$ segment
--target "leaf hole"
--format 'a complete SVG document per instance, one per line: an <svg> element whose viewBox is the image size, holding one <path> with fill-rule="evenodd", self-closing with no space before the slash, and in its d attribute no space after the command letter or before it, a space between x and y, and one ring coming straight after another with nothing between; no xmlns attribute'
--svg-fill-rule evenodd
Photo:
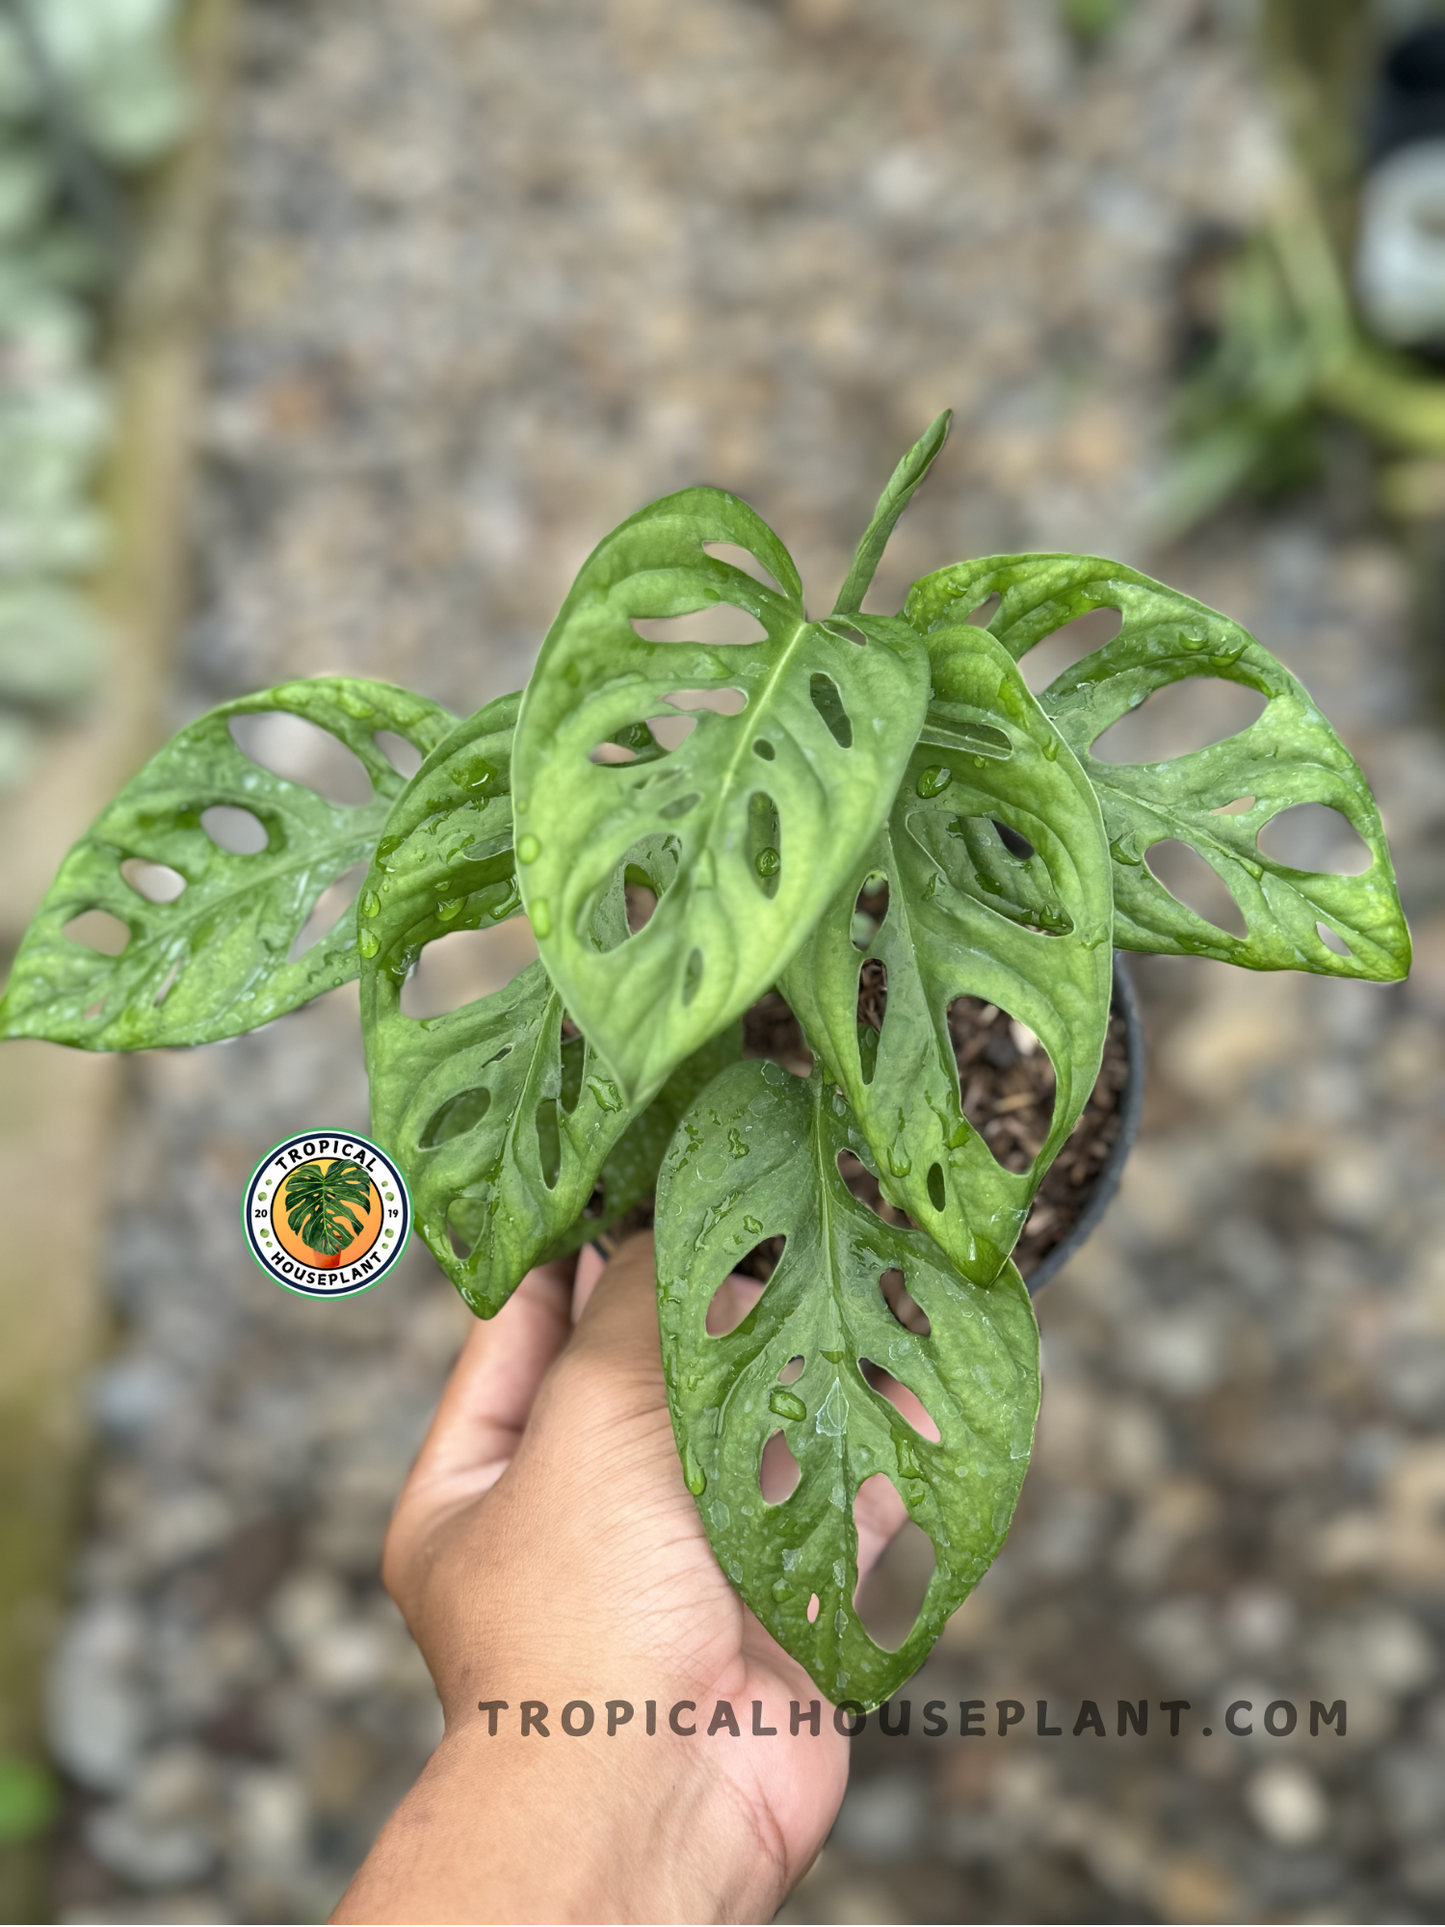
<svg viewBox="0 0 1445 1927"><path fill-rule="evenodd" d="M688 956L681 993L681 1001L684 1007L690 1006L696 996L704 974L704 961L702 949L694 947Z"/></svg>
<svg viewBox="0 0 1445 1927"><path fill-rule="evenodd" d="M610 741L605 741L595 746L589 753L589 761L596 765L607 765L616 766L636 763L639 759L636 750Z"/></svg>
<svg viewBox="0 0 1445 1927"><path fill-rule="evenodd" d="M1360 875L1371 867L1374 858L1367 844L1342 812L1317 802L1307 802L1289 807L1271 818L1261 830L1256 842L1263 853L1295 870L1342 875Z"/></svg>
<svg viewBox="0 0 1445 1927"><path fill-rule="evenodd" d="M967 623L977 626L987 627L1000 607L1002 599L1000 593L992 593L965 618Z"/></svg>
<svg viewBox="0 0 1445 1927"><path fill-rule="evenodd" d="M707 542L703 545L707 553L749 575L766 587L781 595L787 594L767 568L748 550L735 544Z"/></svg>
<svg viewBox="0 0 1445 1927"><path fill-rule="evenodd" d="M169 966L156 990L153 999L153 1006L158 1007L163 1004L170 992L180 972L183 959L178 956Z"/></svg>
<svg viewBox="0 0 1445 1927"><path fill-rule="evenodd" d="M734 1262L733 1273L764 1283L769 1281L780 1263L786 1243L785 1234L776 1234L762 1240Z"/></svg>
<svg viewBox="0 0 1445 1927"><path fill-rule="evenodd" d="M778 1383L785 1386L794 1383L802 1374L805 1368L805 1360L800 1354L787 1361L778 1374Z"/></svg>
<svg viewBox="0 0 1445 1927"><path fill-rule="evenodd" d="M995 831L1008 854L1018 862L1027 862L1033 859L1036 853L1034 845L1026 837L1006 823L998 819L992 819Z"/></svg>
<svg viewBox="0 0 1445 1927"><path fill-rule="evenodd" d="M936 1212L942 1212L945 1208L947 1199L944 1176L941 1164L936 1161L929 1166L926 1178L926 1186L930 1202Z"/></svg>
<svg viewBox="0 0 1445 1927"><path fill-rule="evenodd" d="M890 1313L900 1325L917 1336L931 1337L931 1322L922 1308L908 1291L902 1269L892 1267L880 1273L879 1284L881 1294Z"/></svg>
<svg viewBox="0 0 1445 1927"><path fill-rule="evenodd" d="M1344 957L1351 957L1353 953L1349 945L1340 935L1321 920L1315 925L1318 935L1327 948L1337 955Z"/></svg>
<svg viewBox="0 0 1445 1927"><path fill-rule="evenodd" d="M468 1132L484 1119L490 1107L492 1094L490 1088L479 1086L467 1089L453 1095L434 1112L419 1140L421 1149L433 1149Z"/></svg>
<svg viewBox="0 0 1445 1927"><path fill-rule="evenodd" d="M462 1194L454 1198L448 1208L446 1220L447 1238L456 1256L463 1261L469 1258L485 1233L488 1219L488 1206L485 1198Z"/></svg>
<svg viewBox="0 0 1445 1927"><path fill-rule="evenodd" d="M850 1194L886 1224L907 1227L913 1223L907 1215L884 1198L879 1180L866 1164L851 1151L842 1149L837 1156L837 1166L841 1180Z"/></svg>
<svg viewBox="0 0 1445 1927"><path fill-rule="evenodd" d="M772 1433L764 1446L759 1465L759 1488L764 1501L770 1505L779 1505L787 1501L797 1488L801 1478L801 1469L788 1444L785 1434L781 1429Z"/></svg>
<svg viewBox="0 0 1445 1927"><path fill-rule="evenodd" d="M678 750L697 727L697 717L690 715L668 713L649 718L646 724L657 743L668 753Z"/></svg>
<svg viewBox="0 0 1445 1927"><path fill-rule="evenodd" d="M124 859L120 866L120 872L127 883L147 902L158 905L169 903L179 897L187 886L186 880L180 873L166 865L135 857Z"/></svg>
<svg viewBox="0 0 1445 1927"><path fill-rule="evenodd" d="M1050 1056L1032 1030L999 1006L965 994L950 1001L944 1020L958 1071L961 1111L1002 1167L1019 1174L1028 1169L1037 1156L1051 1128L1056 1094L1056 1073Z"/></svg>
<svg viewBox="0 0 1445 1927"><path fill-rule="evenodd" d="M768 740L759 738L753 742L753 753L762 760L769 762L775 760L776 751L773 744Z"/></svg>
<svg viewBox="0 0 1445 1927"><path fill-rule="evenodd" d="M820 1606L819 1596L814 1592L810 1597L806 1617L809 1624L815 1623L818 1617Z"/></svg>
<svg viewBox="0 0 1445 1927"><path fill-rule="evenodd" d="M941 1439L940 1429L920 1400L887 1369L866 1358L859 1358L859 1368L868 1386L891 1405L911 1430L931 1443L939 1443Z"/></svg>
<svg viewBox="0 0 1445 1927"><path fill-rule="evenodd" d="M885 1473L875 1473L859 1487L853 1508L861 1549L878 1544L879 1537L886 1537L886 1548L872 1569L861 1577L854 1596L854 1610L870 1640L886 1651L896 1651L905 1643L916 1624L937 1565L935 1549L927 1534L906 1515L900 1528L893 1530L904 1504Z"/></svg>
<svg viewBox="0 0 1445 1927"><path fill-rule="evenodd" d="M260 819L250 810L232 805L212 805L202 812L200 819L202 829L215 846L229 854L256 855L266 850L269 844L269 834Z"/></svg>
<svg viewBox="0 0 1445 1927"><path fill-rule="evenodd" d="M558 1117L558 1104L556 1098L545 1098L538 1103L535 1115L535 1123L540 1167L544 1185L550 1190L556 1187L561 1167L561 1141Z"/></svg>
<svg viewBox="0 0 1445 1927"><path fill-rule="evenodd" d="M867 639L864 633L844 619L836 617L830 617L825 625L829 632L859 647L867 647Z"/></svg>
<svg viewBox="0 0 1445 1927"><path fill-rule="evenodd" d="M356 898L369 866L363 862L348 867L320 894L299 931L288 953L287 962L297 962L317 943L334 929Z"/></svg>
<svg viewBox="0 0 1445 1927"><path fill-rule="evenodd" d="M1037 695L1070 667L1114 639L1123 627L1121 611L1110 607L1100 607L1088 611L1064 624L1026 651L1018 666L1026 686Z"/></svg>
<svg viewBox="0 0 1445 1927"><path fill-rule="evenodd" d="M751 644L768 639L764 624L748 611L730 602L721 601L706 605L693 613L665 618L632 617L631 627L645 641L669 643L695 643L708 647Z"/></svg>
<svg viewBox="0 0 1445 1927"><path fill-rule="evenodd" d="M228 732L246 758L285 780L312 789L328 801L344 807L362 807L373 802L374 792L370 777L361 759L331 732L308 719L285 711L262 711L232 716Z"/></svg>
<svg viewBox="0 0 1445 1927"><path fill-rule="evenodd" d="M424 759L423 752L407 738L394 731L380 730L374 733L373 741L380 752L403 779L409 781L419 770Z"/></svg>
<svg viewBox="0 0 1445 1927"><path fill-rule="evenodd" d="M1059 897L1049 866L1030 841L1010 825L989 816L957 816L947 821L942 837L922 814L913 820L915 833L922 828L921 842L959 892L976 897L992 911L1032 934L1055 936L1071 933L1074 923Z"/></svg>
<svg viewBox="0 0 1445 1927"><path fill-rule="evenodd" d="M1219 930L1242 938L1248 935L1247 925L1238 905L1218 872L1189 844L1177 839L1163 839L1146 850L1145 861L1150 871L1176 900Z"/></svg>
<svg viewBox="0 0 1445 1927"><path fill-rule="evenodd" d="M780 818L773 797L760 791L751 794L748 807L748 858L750 871L763 895L771 901L780 888L782 863Z"/></svg>
<svg viewBox="0 0 1445 1927"><path fill-rule="evenodd" d="M816 671L810 678L810 699L829 732L841 748L849 749L853 742L853 727L837 685L829 675Z"/></svg>
<svg viewBox="0 0 1445 1927"><path fill-rule="evenodd" d="M1263 693L1245 684L1213 676L1191 676L1154 690L1145 699L1100 734L1089 750L1094 759L1111 765L1171 760L1235 736L1258 720L1268 702Z"/></svg>
<svg viewBox="0 0 1445 1927"><path fill-rule="evenodd" d="M655 915L660 896L639 870L629 866L624 873L624 892L625 914L629 935L634 936L640 933Z"/></svg>
<svg viewBox="0 0 1445 1927"><path fill-rule="evenodd" d="M872 945L886 917L889 904L889 881L885 874L875 872L866 877L856 900L850 923L850 937L855 948L864 952Z"/></svg>
<svg viewBox="0 0 1445 1927"><path fill-rule="evenodd" d="M455 930L426 944L401 989L400 1004L403 1015L418 1020L439 1017L501 989L538 957L535 939L526 917L519 916L476 930Z"/></svg>
<svg viewBox="0 0 1445 1927"><path fill-rule="evenodd" d="M83 1021L91 1021L100 1017L106 1007L107 997L103 996L87 1007L83 1013Z"/></svg>
<svg viewBox="0 0 1445 1927"><path fill-rule="evenodd" d="M879 1034L886 1020L887 998L887 968L880 960L869 958L860 966L857 1005L857 1022Z"/></svg>
<svg viewBox="0 0 1445 1927"><path fill-rule="evenodd" d="M701 800L700 792L693 792L675 799L661 807L658 813L665 821L679 821L691 812Z"/></svg>
<svg viewBox="0 0 1445 1927"><path fill-rule="evenodd" d="M1253 808L1256 800L1255 796L1241 796L1210 813L1218 814L1241 815Z"/></svg>
<svg viewBox="0 0 1445 1927"><path fill-rule="evenodd" d="M62 933L68 940L102 955L113 957L121 955L131 941L131 930L121 919L110 912L99 908L92 908L81 913L64 925Z"/></svg>
<svg viewBox="0 0 1445 1927"><path fill-rule="evenodd" d="M735 1269L719 1285L710 1300L705 1318L705 1331L709 1337L724 1337L736 1330L756 1305L764 1289L763 1282L742 1274Z"/></svg>
<svg viewBox="0 0 1445 1927"><path fill-rule="evenodd" d="M677 690L662 699L678 711L704 711L730 717L740 714L747 707L748 699L744 691L734 686L729 685L715 688Z"/></svg>

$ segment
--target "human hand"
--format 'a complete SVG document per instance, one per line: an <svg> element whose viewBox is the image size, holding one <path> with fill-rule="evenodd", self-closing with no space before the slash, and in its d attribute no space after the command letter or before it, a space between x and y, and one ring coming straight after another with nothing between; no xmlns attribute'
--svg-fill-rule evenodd
<svg viewBox="0 0 1445 1927"><path fill-rule="evenodd" d="M531 1272L499 1315L471 1332L391 1523L382 1571L429 1665L443 1704L446 1737L386 1827L333 1916L339 1921L768 1919L820 1849L846 1788L848 1746L823 1703L816 1738L805 1717L817 1690L744 1605L719 1569L678 1466L661 1368L651 1238L628 1242L604 1270L595 1253ZM860 1518L860 1571L873 1564L905 1515L892 1491ZM572 1700L589 1702L597 1718L586 1736L564 1735L558 1716ZM520 1734L522 1700L545 1701L549 1737ZM668 1711L689 1700L697 1707L695 1736L672 1730ZM730 1705L741 1732L706 1731L718 1701ZM608 1736L606 1701L629 1702L634 1716ZM738 1310L761 1288L739 1278L728 1284ZM493 1736L482 1702L505 1701ZM801 1730L790 1732L790 1702L802 1703ZM646 1733L646 1702L657 1703L656 1733Z"/></svg>

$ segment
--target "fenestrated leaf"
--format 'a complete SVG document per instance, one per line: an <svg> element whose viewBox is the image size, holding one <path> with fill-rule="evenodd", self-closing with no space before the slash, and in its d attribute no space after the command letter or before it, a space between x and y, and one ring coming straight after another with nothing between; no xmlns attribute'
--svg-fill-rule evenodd
<svg viewBox="0 0 1445 1927"><path fill-rule="evenodd" d="M626 1096L647 1098L673 1067L770 986L880 822L920 723L927 694L927 658L911 628L895 619L850 614L845 622L807 622L795 566L775 536L745 503L714 489L692 489L664 499L628 520L599 546L582 570L543 648L518 721L514 775L523 896L549 973ZM675 838L676 878L644 930L614 948L598 947L596 909L620 867L646 838ZM630 765L592 763L591 752L656 717L693 712L688 693L730 690L747 698L739 716L699 709L692 733L671 753ZM643 639L633 621L694 614L729 602L761 622L766 640L725 646ZM782 585L778 591L707 551L708 543L741 545Z"/></svg>
<svg viewBox="0 0 1445 1927"><path fill-rule="evenodd" d="M289 1226L309 1249L329 1257L340 1252L362 1232L365 1215L370 1209L372 1188L370 1176L358 1165L347 1159L334 1159L324 1165L318 1160L298 1165L286 1178L285 1205Z"/></svg>
<svg viewBox="0 0 1445 1927"><path fill-rule="evenodd" d="M1100 801L1113 857L1117 944L1138 951L1206 955L1257 969L1288 969L1392 981L1409 971L1409 937L1376 804L1357 765L1300 683L1237 623L1122 564L1092 557L1048 554L987 558L940 571L915 583L906 612L920 629L966 615L996 592L1002 599L989 627L1015 659L1073 617L1102 606L1119 610L1124 624L1116 638L1061 674L1039 698L1079 757ZM1263 715L1236 736L1165 762L1141 765L1108 764L1088 752L1103 731L1166 684L1193 677L1221 678L1255 689L1268 699ZM1355 876L1295 870L1259 848L1258 834L1278 812L1308 801L1338 810L1368 846L1373 863ZM1216 869L1237 903L1249 931L1243 938L1222 930L1177 901L1143 862L1150 845L1169 838L1186 842ZM1349 956L1330 949L1316 926L1323 923L1349 946ZM1233 802L1252 795L1254 805L1238 814L1220 814Z"/></svg>
<svg viewBox="0 0 1445 1927"><path fill-rule="evenodd" d="M374 1132L406 1173L421 1236L469 1304L482 1316L493 1315L531 1265L579 1244L650 1191L666 1142L687 1102L741 1047L737 1026L719 1035L678 1071L645 1114L628 1105L584 1038L563 1036L564 1005L541 963L531 964L502 989L439 1017L415 1020L401 1011L401 988L426 944L455 931L486 928L521 914L512 847L510 756L519 697L506 696L457 728L423 765L391 815L361 896L362 1002ZM598 908L597 928L611 942L626 929L620 880ZM672 852L657 838L638 863L660 890L671 875Z"/></svg>
<svg viewBox="0 0 1445 1927"><path fill-rule="evenodd" d="M946 623L928 634L935 694L885 827L862 855L781 981L784 994L845 1092L869 1141L886 1195L935 1238L965 1274L981 1283L994 1276L1015 1244L1038 1183L1083 1110L1099 1070L1108 1017L1112 962L1109 854L1097 803L1080 766L998 642L978 626ZM1037 1033L1055 1066L1056 1094L1050 1132L1025 1172L1007 1171L966 1118L946 1015L951 1000L966 993L996 1004ZM865 878L882 874L889 886L888 912L865 950L852 941L852 911ZM885 966L887 1001L881 1036L858 1023L859 968L870 958ZM1036 854L1026 860L1011 854L997 832L997 819L1028 840Z"/></svg>
<svg viewBox="0 0 1445 1927"><path fill-rule="evenodd" d="M797 1080L775 1063L750 1061L723 1072L683 1120L660 1174L656 1236L661 1330L670 1406L685 1474L722 1567L769 1631L801 1662L827 1697L879 1704L920 1664L945 1622L986 1569L1006 1533L1027 1464L1038 1400L1037 1331L1020 1275L1010 1264L986 1287L959 1278L926 1234L888 1225L850 1195L838 1172L838 1152L870 1153L829 1079ZM854 1499L863 1481L886 1474L936 1548L937 1563L918 1620L896 1653L874 1644L853 1607L858 1571ZM741 1256L764 1237L786 1237L781 1260L753 1310L728 1336L709 1336L705 1323L711 1297ZM758 1476L765 1443L781 1429L802 1475L791 1497L776 1506L762 1500ZM941 1434L936 1444L921 1436L863 1375L866 1359L916 1393ZM880 1288L882 1274L896 1267L931 1323L931 1336L921 1338L894 1319ZM783 1387L778 1375L800 1355L802 1374Z"/></svg>
<svg viewBox="0 0 1445 1927"><path fill-rule="evenodd" d="M207 1042L248 1031L357 975L356 923L349 912L297 961L286 958L321 893L349 866L368 860L403 780L375 742L377 731L396 732L427 753L456 722L437 704L386 683L332 677L291 683L222 705L180 731L130 782L71 850L20 946L0 1013L0 1036L39 1036L89 1049L106 1050ZM329 731L362 761L376 793L369 805L344 806L271 772L245 756L228 732L231 718L272 711L296 715ZM266 831L267 845L256 855L227 851L212 841L200 819L217 804L249 811ZM98 908L124 923L130 936L119 956L104 955L64 934L72 920ZM130 858L168 867L186 881L172 901L152 903L127 881L121 867Z"/></svg>

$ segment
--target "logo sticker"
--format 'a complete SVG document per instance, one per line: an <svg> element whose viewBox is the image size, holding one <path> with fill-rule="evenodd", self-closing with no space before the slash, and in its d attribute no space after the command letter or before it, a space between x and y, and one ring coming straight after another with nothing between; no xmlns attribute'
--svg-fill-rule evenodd
<svg viewBox="0 0 1445 1927"><path fill-rule="evenodd" d="M283 1288L306 1296L335 1297L355 1294L377 1283L398 1261L409 1239L412 1215L409 1194L400 1170L374 1143L354 1133L312 1132L296 1135L273 1147L252 1175L245 1194L243 1226L248 1245L260 1268Z"/></svg>

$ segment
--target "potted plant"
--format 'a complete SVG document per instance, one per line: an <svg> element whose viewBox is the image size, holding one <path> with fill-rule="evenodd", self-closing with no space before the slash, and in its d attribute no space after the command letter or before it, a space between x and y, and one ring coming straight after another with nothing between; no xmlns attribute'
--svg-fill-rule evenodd
<svg viewBox="0 0 1445 1927"><path fill-rule="evenodd" d="M359 973L374 1132L407 1174L422 1237L474 1311L491 1317L529 1268L614 1226L654 1192L661 1345L683 1474L728 1577L829 1698L877 1704L912 1671L1003 1542L1028 1460L1038 1399L1037 1327L1013 1253L1041 1184L1089 1104L1109 1042L1115 947L1390 981L1406 974L1409 943L1377 810L1361 772L1295 678L1230 620L1118 563L1057 553L954 563L915 582L898 616L861 611L888 536L947 434L943 415L898 465L829 617L809 621L792 558L750 507L718 489L692 488L645 507L603 540L576 578L526 688L462 721L400 688L341 677L295 682L224 705L182 730L132 781L69 855L15 959L0 1030L99 1050L200 1043L248 1031ZM876 1645L857 1619L855 1495L877 1473L891 1480L938 1555L917 1624L897 1652ZM1103 764L1089 750L1104 729L1167 683L1221 677L1264 695L1264 714L1240 735L1160 765ZM405 1014L401 989L429 941L526 915L541 956L503 989L433 1020ZM377 793L367 807L338 806L250 761L231 736L233 719L283 711L318 723L362 759ZM1308 799L1341 812L1372 853L1361 876L1306 874L1263 854L1257 834L1277 812ZM1249 926L1231 936L1171 897L1144 860L1162 838L1185 840L1224 878ZM1039 1101L1035 1086L981 1124L970 1069L996 1045L1048 1068L1038 1138L1005 1134L997 1120ZM1076 615L1116 608L1123 628L1035 698L1016 666L1027 650ZM370 862L355 908L298 959L287 956L321 888L358 860ZM708 1331L713 1296L740 1270L766 1283L732 1331ZM250 811L265 838L249 855L218 847L206 824L217 806ZM738 645L686 639L722 603L753 617L762 639ZM780 1433L799 1471L795 1491L775 1504L759 1488L763 1451ZM86 948L66 931L98 908L126 926L119 955ZM385 731L407 738L426 759L405 782L378 744ZM144 894L149 864L184 884ZM997 596L987 627L966 620Z"/></svg>

